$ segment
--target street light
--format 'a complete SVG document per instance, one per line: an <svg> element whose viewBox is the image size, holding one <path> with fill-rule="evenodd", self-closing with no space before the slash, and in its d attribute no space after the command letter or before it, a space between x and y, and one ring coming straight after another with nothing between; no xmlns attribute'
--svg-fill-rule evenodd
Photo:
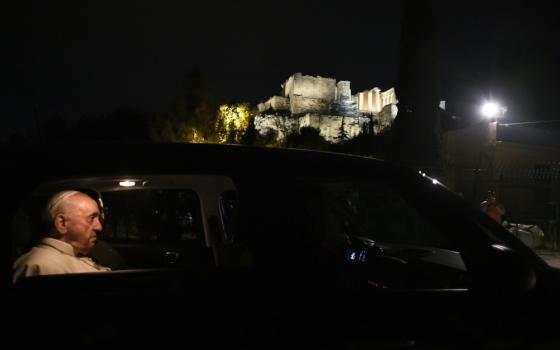
<svg viewBox="0 0 560 350"><path fill-rule="evenodd" d="M495 102L487 102L482 105L481 110L481 114L485 117L489 119L495 119L493 118L503 117L503 116L507 111L507 107L501 105Z"/></svg>

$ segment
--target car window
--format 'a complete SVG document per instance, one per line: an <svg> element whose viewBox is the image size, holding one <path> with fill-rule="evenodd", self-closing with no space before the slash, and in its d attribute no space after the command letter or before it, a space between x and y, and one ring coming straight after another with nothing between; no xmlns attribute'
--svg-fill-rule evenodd
<svg viewBox="0 0 560 350"><path fill-rule="evenodd" d="M180 266L197 267L208 267L214 265L211 250L207 248L203 229L199 196L194 190L175 188L173 189L144 189L103 192L104 210L106 214L103 230L99 236L100 241L107 242L111 249L121 255L126 263L123 268L151 268ZM107 255L106 250L99 248L99 243L93 253L102 261Z"/></svg>
<svg viewBox="0 0 560 350"><path fill-rule="evenodd" d="M23 254L29 251L44 235L44 228L40 221L42 211L49 197L56 192L67 189L78 189L96 200L101 209L103 230L97 234L97 241L92 251L92 257L96 262L113 270L173 267L215 267L213 252L207 245L202 214L203 202L210 208L218 203L220 191L213 194L205 189L212 185L219 187L228 185L221 179L202 176L181 177L152 176L136 182L140 185L127 188L119 185L119 178L87 178L62 180L41 184L20 208L12 223L13 244L12 255L14 261ZM189 184L197 188L189 188Z"/></svg>
<svg viewBox="0 0 560 350"><path fill-rule="evenodd" d="M450 242L425 219L418 212L415 208L387 184L371 182L363 183L349 183L338 182L321 186L327 194L333 209L334 214L348 221L348 234L364 236L378 243L390 243L443 248L453 248Z"/></svg>
<svg viewBox="0 0 560 350"><path fill-rule="evenodd" d="M108 241L153 241L166 242L189 241L202 241L204 237L201 221L199 200L197 194L193 190L173 189L167 190L143 190L107 192L103 194L106 216L103 233L99 237Z"/></svg>
<svg viewBox="0 0 560 350"><path fill-rule="evenodd" d="M292 275L305 275L304 280L308 283L341 284L368 288L419 289L464 289L469 287L469 275L461 254L445 230L433 224L387 184L368 181L329 181L314 179L303 179L298 181L275 182L264 191L255 190L251 194L241 193L240 209L246 217L244 234L248 245L252 251L256 267L273 271L289 270ZM266 188L256 184L255 188Z"/></svg>

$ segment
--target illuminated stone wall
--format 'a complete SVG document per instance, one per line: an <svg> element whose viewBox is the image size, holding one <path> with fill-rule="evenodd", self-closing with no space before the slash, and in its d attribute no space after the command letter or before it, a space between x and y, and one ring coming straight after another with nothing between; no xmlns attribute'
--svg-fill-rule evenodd
<svg viewBox="0 0 560 350"><path fill-rule="evenodd" d="M301 73L296 73L296 74L289 77L288 79L282 86L284 90L284 97L290 98L289 97L293 94L294 76L300 74L301 76Z"/></svg>
<svg viewBox="0 0 560 350"><path fill-rule="evenodd" d="M323 99L328 102L333 102L335 95L336 80L335 79L303 75L300 73L296 73L285 83L287 95L291 100L295 96L297 96L315 99Z"/></svg>
<svg viewBox="0 0 560 350"><path fill-rule="evenodd" d="M313 98L294 95L290 99L290 112L293 114L300 114L308 112L323 113L329 113L330 103L324 99L318 98Z"/></svg>
<svg viewBox="0 0 560 350"><path fill-rule="evenodd" d="M335 93L337 102L338 101L344 101L351 100L352 95L351 94L350 82L348 81L339 81L337 84Z"/></svg>
<svg viewBox="0 0 560 350"><path fill-rule="evenodd" d="M257 106L258 112L262 113L271 109L274 110L289 110L290 108L290 102L288 98L278 96L274 96L265 102L261 103L260 102Z"/></svg>
<svg viewBox="0 0 560 350"><path fill-rule="evenodd" d="M275 110L288 110L290 107L289 99L288 99L284 97L277 96L275 96L270 99L271 107Z"/></svg>

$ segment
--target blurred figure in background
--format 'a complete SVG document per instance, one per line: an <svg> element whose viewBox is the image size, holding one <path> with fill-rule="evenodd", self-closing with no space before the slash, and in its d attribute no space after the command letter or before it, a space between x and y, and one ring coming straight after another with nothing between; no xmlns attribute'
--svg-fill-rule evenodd
<svg viewBox="0 0 560 350"><path fill-rule="evenodd" d="M496 194L493 190L488 190L486 198L480 205L482 211L483 211L495 221L501 224L502 222L502 218L506 211L503 205L497 201Z"/></svg>

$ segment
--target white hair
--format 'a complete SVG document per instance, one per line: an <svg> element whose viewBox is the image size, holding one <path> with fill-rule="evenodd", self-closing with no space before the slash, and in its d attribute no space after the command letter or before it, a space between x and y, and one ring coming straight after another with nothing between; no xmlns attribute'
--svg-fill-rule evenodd
<svg viewBox="0 0 560 350"><path fill-rule="evenodd" d="M70 197L77 194L81 194L81 192L74 190L65 190L57 193L50 197L43 211L42 218L47 230L52 233L52 230L54 226L54 222L57 215L61 213L61 207L65 200Z"/></svg>

